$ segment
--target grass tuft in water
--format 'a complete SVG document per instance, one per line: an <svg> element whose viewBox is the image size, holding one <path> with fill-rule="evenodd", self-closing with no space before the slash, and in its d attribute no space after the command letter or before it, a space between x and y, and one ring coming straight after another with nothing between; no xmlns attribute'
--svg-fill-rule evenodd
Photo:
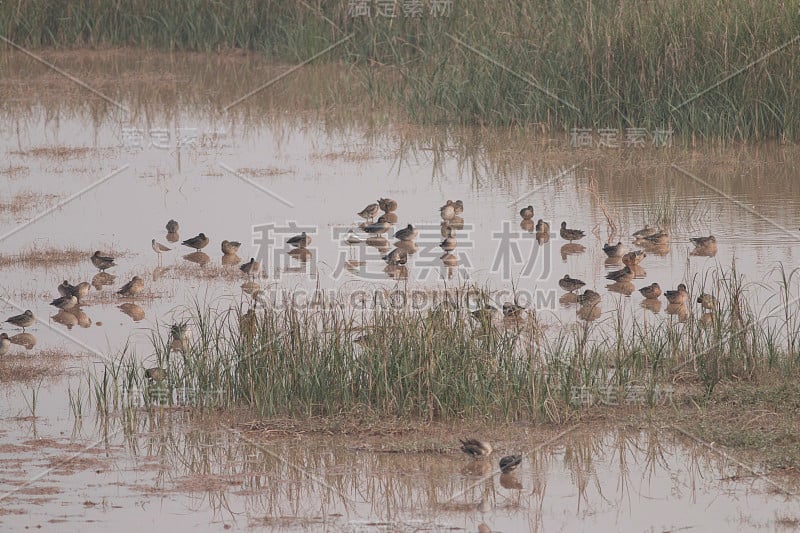
<svg viewBox="0 0 800 533"><path fill-rule="evenodd" d="M202 408L249 408L266 417L328 417L354 413L427 420L487 419L567 421L590 403L606 403L610 397L619 405L663 405L663 391L677 383L699 388L706 402L721 382L753 381L776 372L794 372L797 367L797 335L793 320L797 302L784 296L797 291L792 273L783 276L774 308L755 310L749 303L753 292L764 293L764 284L746 283L734 266L695 277L690 282L693 299L703 292L715 294L718 306L709 312L696 312L693 304L682 322L675 314L656 319L624 306L606 311L604 320L550 325L534 314L513 321L501 317L477 321L469 311L493 297L486 288L458 288L451 299L426 309L377 305L385 300L376 293L374 309L350 310L341 302L327 302L311 308L285 305L248 310L238 305L220 310L196 301L185 317L192 332L178 342L168 333L153 332L153 355L144 366L128 348L92 382L95 405L106 414L124 407L154 407L181 404ZM145 379L145 366L165 368L165 379ZM463 306L469 293L473 305Z"/></svg>

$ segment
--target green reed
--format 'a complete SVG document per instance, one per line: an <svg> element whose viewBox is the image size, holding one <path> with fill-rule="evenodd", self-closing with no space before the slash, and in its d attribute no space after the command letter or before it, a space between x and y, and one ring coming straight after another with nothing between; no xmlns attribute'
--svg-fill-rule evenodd
<svg viewBox="0 0 800 533"><path fill-rule="evenodd" d="M712 138L736 141L768 138L797 139L798 49L792 42L800 25L800 3L782 2L660 0L643 4L610 2L488 3L472 0L453 2L452 10L434 17L428 1L419 17L403 15L401 1L393 18L378 16L374 2L371 17L353 17L348 2L234 0L230 2L195 0L115 2L88 0L45 2L23 0L0 3L0 32L11 41L27 47L127 46L211 52L234 49L256 50L272 60L299 63L350 36L317 61L359 65L363 81L375 98L401 104L411 119L419 123L518 126L537 126L560 131L576 128L643 128L650 132L671 129L689 141ZM391 83L371 75L374 69L396 72Z"/></svg>
<svg viewBox="0 0 800 533"><path fill-rule="evenodd" d="M127 349L98 376L91 379L96 408L106 414L135 407L155 408L181 403L204 409L246 407L266 416L336 416L344 413L425 419L531 419L564 420L582 401L577 392L598 396L610 387L620 391L637 386L651 405L659 388L679 380L694 385L708 398L721 381L757 380L777 371L788 375L797 370L796 300L784 296L798 291L792 274L783 273L766 308L754 309L750 302L754 293L764 294L766 284L746 283L734 266L697 275L689 281L692 301L703 292L714 294L718 303L713 311L701 313L697 304L689 303L685 314L653 315L625 305L604 310L604 319L553 325L543 312L520 319L505 319L500 312L491 320L477 320L469 311L491 300L492 292L482 287L451 288L450 298L420 309L409 305L386 305L387 299L379 292L365 309L347 308L346 299L300 307L284 301L246 309L241 305L219 308L198 302L185 312L193 333L177 344L169 334L153 333L153 354L144 365ZM162 381L144 379L144 369L150 366L164 367L168 377Z"/></svg>

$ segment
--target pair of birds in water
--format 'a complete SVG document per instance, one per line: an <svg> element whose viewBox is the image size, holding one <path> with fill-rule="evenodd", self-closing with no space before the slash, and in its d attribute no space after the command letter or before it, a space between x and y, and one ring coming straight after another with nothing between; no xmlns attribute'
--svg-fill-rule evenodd
<svg viewBox="0 0 800 533"><path fill-rule="evenodd" d="M68 309L80 303L80 298L88 294L89 284L85 282L80 283L71 289L72 286L65 280L59 287L59 292L63 296L50 303L61 309ZM134 276L131 280L122 286L116 293L126 297L135 297L144 290L144 280L138 276ZM92 264L102 272L110 268L117 266L113 257L102 255L100 251L95 251L95 253L90 257Z"/></svg>
<svg viewBox="0 0 800 533"><path fill-rule="evenodd" d="M480 458L487 457L492 454L493 449L490 443L476 439L459 439L461 446L460 450L474 458ZM500 458L499 465L502 473L507 474L515 470L521 463L522 459L522 455L510 455Z"/></svg>

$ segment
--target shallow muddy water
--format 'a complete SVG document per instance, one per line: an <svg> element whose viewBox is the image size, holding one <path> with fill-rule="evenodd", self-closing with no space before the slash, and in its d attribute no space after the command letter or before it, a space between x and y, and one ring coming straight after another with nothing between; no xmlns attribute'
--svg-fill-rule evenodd
<svg viewBox="0 0 800 533"><path fill-rule="evenodd" d="M83 54L51 53L48 57L92 89L79 85L27 57L5 52L0 68L4 99L0 127L2 319L31 309L40 321L26 330L35 340L11 348L15 358L55 350L74 355L61 378L17 384L3 392L4 492L74 449L64 444L73 430L67 390L87 389L81 370L104 362L129 344L146 367L152 364L152 331L163 334L197 302L221 308L252 306L239 265L254 257L264 260L264 276L256 280L269 301L291 292L301 306L318 290L357 309L385 290L418 295L414 305L429 306L436 291L470 282L498 290L496 305L513 299L512 291L547 324L572 323L584 318L557 283L566 273L602 294L601 313L627 312L671 321L665 303L649 315L636 289L656 281L665 289L690 282L694 293L714 291L718 269L734 265L747 282L766 284L751 294L754 307L772 308L779 265L798 266L800 203L800 151L790 146L666 147L578 148L569 138L485 130L410 127L388 112L370 113L358 78L331 66L310 66L236 104L238 99L283 71L238 55L209 61L201 56L103 52ZM211 431L191 441L184 426L172 442L161 426L137 438L137 451L117 433L102 445L101 459L57 478L53 494L9 495L0 523L17 528L63 518L68 529L137 529L154 523L152 508L184 525L359 530L476 529L484 522L494 530L604 528L640 531L663 519L663 530L727 525L776 529L786 502L763 480L739 477L718 457L699 460L696 449L669 436L651 461L656 434L609 435L589 445L565 439L538 451L535 439L515 451L527 454L516 478L522 489L502 487L497 475L483 480L462 471L470 463L456 454L377 454L342 445L330 451L301 441L249 448L238 433ZM398 200L397 221L388 235L412 222L420 232L406 268L387 268L381 256L393 248L368 246L357 213L382 196ZM606 258L601 245L621 241L635 251L631 233L662 214L669 216L670 243L648 248L641 278L608 291L605 273L623 266ZM59 311L49 304L63 280L96 282L79 310ZM464 201L463 222L455 220L456 248L443 258L440 208L448 199ZM547 242L539 242L518 211L528 205L552 227ZM117 257L108 283L102 286L89 257L96 249ZM719 242L715 253L696 255L688 238L714 234ZM315 465L311 474L279 483L291 470L284 456ZM145 280L144 292L132 299L114 293L136 274ZM179 243L202 232L211 239L202 255ZM575 244L559 237L560 221L588 234ZM313 239L306 250L290 248L284 240L305 230ZM236 257L222 256L222 239L242 242ZM83 428L78 443L83 446L103 436L101 430ZM242 471L236 459L251 458L262 471ZM189 484L198 472L208 476L211 490ZM158 257L151 247L152 238L173 248ZM165 224L172 218L180 223L179 236L167 235ZM197 464L180 460L193 445ZM4 322L1 328L12 336L22 331ZM351 229L360 243L345 243ZM26 443L51 438L54 445Z"/></svg>
<svg viewBox="0 0 800 533"><path fill-rule="evenodd" d="M793 488L741 468L723 454L712 452L673 431L571 431L546 441L534 435L521 442L501 444L500 452L522 453L523 464L512 473L500 474L495 458L474 460L455 450L396 452L385 444L315 437L287 438L278 431L245 431L241 428L189 429L176 417L163 413L139 425L140 435L126 440L118 430L109 431L107 438L90 449L80 440L68 444L63 438L25 441L4 445L3 491L13 491L4 500L4 530L15 530L27 526L58 527L62 530L133 530L169 523L181 528L358 531L448 530L453 531L542 531L588 529L604 531L667 531L716 528L777 530L795 521ZM48 470L36 483L25 483L26 478Z"/></svg>

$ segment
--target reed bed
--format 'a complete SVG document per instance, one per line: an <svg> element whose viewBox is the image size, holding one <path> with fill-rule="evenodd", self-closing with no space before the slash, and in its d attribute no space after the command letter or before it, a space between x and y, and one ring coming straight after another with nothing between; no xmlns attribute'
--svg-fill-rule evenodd
<svg viewBox="0 0 800 533"><path fill-rule="evenodd" d="M764 293L764 285L748 283L733 268L690 280L692 294L713 293L717 299L716 309L679 320L676 316L652 317L621 308L604 311L606 318L594 322L548 323L529 310L524 318L476 319L461 302L488 302L493 294L485 288L465 287L454 290L452 299L424 309L376 306L368 311L349 310L344 303L328 302L312 308L289 305L245 310L242 306L221 309L197 302L186 314L192 334L179 340L153 331L153 353L144 365L127 349L89 382L96 405L106 414L142 401L151 406L184 403L203 408L249 408L266 417L336 416L357 413L428 420L487 419L511 421L535 419L562 422L569 419L588 397L598 398L611 389L620 401L635 388L639 396L630 405L663 404L663 388L686 385L701 398L709 399L720 381L754 381L777 372L789 374L797 369L800 341L795 314L799 297L795 271L780 270L782 286L756 310L749 303L754 292ZM164 367L167 376L159 381L144 379L144 366Z"/></svg>
<svg viewBox="0 0 800 533"><path fill-rule="evenodd" d="M657 130L672 130L690 142L706 138L729 140L796 139L798 135L798 64L797 29L800 25L800 2L764 3L745 0L659 1L638 4L626 2L578 2L494 4L470 0L452 2L447 10L436 10L444 2L423 2L421 12L413 16L404 11L405 3L394 2L394 17L384 16L373 2L368 16L354 16L351 2L331 2L178 0L166 3L144 0L122 4L97 0L46 3L24 0L0 4L0 32L14 43L27 47L134 47L211 52L240 49L257 51L276 61L297 64L333 47L316 61L361 66L360 78L374 102L400 103L410 118L418 123L521 126L563 131L577 128L645 129L649 143ZM400 81L387 84L382 73L392 70Z"/></svg>

